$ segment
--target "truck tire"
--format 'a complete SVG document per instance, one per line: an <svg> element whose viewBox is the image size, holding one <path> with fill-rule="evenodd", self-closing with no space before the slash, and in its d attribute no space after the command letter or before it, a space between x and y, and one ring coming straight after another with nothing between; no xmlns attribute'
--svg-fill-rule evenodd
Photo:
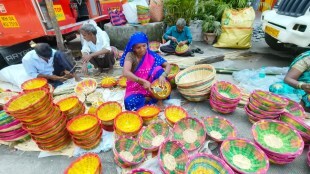
<svg viewBox="0 0 310 174"><path fill-rule="evenodd" d="M265 40L268 45L273 49L278 51L282 51L286 49L283 43L278 43L278 40L269 35L270 34L265 33Z"/></svg>

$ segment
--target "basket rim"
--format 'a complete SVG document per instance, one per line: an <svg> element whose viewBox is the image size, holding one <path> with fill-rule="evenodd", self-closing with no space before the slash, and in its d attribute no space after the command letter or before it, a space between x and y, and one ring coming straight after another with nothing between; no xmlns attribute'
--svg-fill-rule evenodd
<svg viewBox="0 0 310 174"><path fill-rule="evenodd" d="M281 120L282 117L288 117L288 118L293 120L305 128L310 131L310 126L304 122L301 118L294 116L293 116L290 114L285 112L281 114L280 119L282 122L287 123L287 122ZM299 133L301 131L296 128ZM294 127L296 126L290 125L292 126ZM290 124L288 122L289 126ZM309 135L310 137L310 134Z"/></svg>
<svg viewBox="0 0 310 174"><path fill-rule="evenodd" d="M108 120L103 120L99 117L100 113L99 115L99 110L103 107L107 106L105 105L109 105L111 104L115 105L120 108L121 111L119 112L122 113L122 109L123 109L120 103L115 101L107 101L109 102L105 102L100 105L97 109L95 113L96 113L96 117L97 116L99 120L106 122L114 120L118 114L112 119Z"/></svg>
<svg viewBox="0 0 310 174"><path fill-rule="evenodd" d="M58 106L59 106L59 110L60 109L60 105L59 104L65 101L66 100L73 99L73 98L77 100L78 102L77 103L78 105L80 101L78 97L76 96L69 96L71 97L64 98L60 100L55 104ZM69 110L62 110L60 111L65 112L71 110L72 108L67 109ZM76 106L75 104L73 107Z"/></svg>
<svg viewBox="0 0 310 174"><path fill-rule="evenodd" d="M255 148L258 152L264 156L264 161L265 159L266 164L265 168L264 168L259 171L263 172L267 172L269 168L270 165L268 156L266 154L261 148L254 143L249 140L242 138L231 138L224 140L220 147L220 154L224 161L234 170L240 173L242 173L244 172L238 169L238 168L233 165L230 165L229 161L227 159L223 154L223 151L224 145L230 141L236 141L240 140L246 142L248 144L250 144L255 147Z"/></svg>
<svg viewBox="0 0 310 174"><path fill-rule="evenodd" d="M182 88L182 86L186 87L194 85L198 83L198 82L202 82L207 81L213 78L214 78L215 74L216 74L216 70L215 69L212 65L208 64L201 64L197 65L194 65L187 68L181 71L176 75L175 80L177 86L181 86ZM179 80L178 80L180 76L187 72L191 70L197 69L200 68L207 68L211 70L211 75L207 78L206 78L203 80L199 80L199 81L183 83L179 83Z"/></svg>
<svg viewBox="0 0 310 174"><path fill-rule="evenodd" d="M115 155L117 157L124 161L126 163L133 165L139 164L141 162L145 159L145 155L142 156L141 161L136 162L132 162L128 161L125 159L121 157L120 153L116 150L115 145L118 142L130 140L131 141L136 145L140 147L142 151L142 154L145 154L145 151L134 138L130 137L121 137L117 139L116 139L114 143L114 147L112 148Z"/></svg>
<svg viewBox="0 0 310 174"><path fill-rule="evenodd" d="M91 78L88 78L84 79L76 84L74 88L74 92L78 94L82 94L86 95L92 93L97 88L98 84L96 80L97 79ZM94 89L90 91L86 92L84 92L82 91L81 93L77 92L77 87L82 83L86 81L91 81L95 82Z"/></svg>
<svg viewBox="0 0 310 174"><path fill-rule="evenodd" d="M212 101L214 100L209 100L210 105L212 109L213 110L220 113L224 114L228 114L233 112L235 111L237 107L236 105L236 108L224 108L219 106Z"/></svg>
<svg viewBox="0 0 310 174"><path fill-rule="evenodd" d="M250 102L248 102L247 105L249 105L248 108L249 109L253 112L255 111L252 111L250 107L252 107L257 110L261 112L263 116L264 115L279 115L283 113L284 111L285 110L279 111L265 111L259 108Z"/></svg>
<svg viewBox="0 0 310 174"><path fill-rule="evenodd" d="M146 105L142 107L136 111L140 117L145 118L151 118L159 114L160 112L160 108L158 106L154 105ZM156 110L155 114L146 116L142 116L140 113L141 111L145 109L146 108L152 108L156 109Z"/></svg>
<svg viewBox="0 0 310 174"><path fill-rule="evenodd" d="M37 88L29 89L25 89L25 87L29 82L34 81L44 81L45 83L46 84L41 87L38 87L41 88L47 84L48 84L48 83L47 79L40 77L39 78L35 78L31 79L28 80L23 83L22 82L21 88L24 90L30 90L37 89Z"/></svg>
<svg viewBox="0 0 310 174"><path fill-rule="evenodd" d="M253 97L253 93L255 96L256 94L258 98L262 98L266 101L273 103L274 105L278 107L283 106L284 106L284 108L287 106L288 102L288 100L284 97L281 96L267 91L260 90L256 90L254 91L253 91L250 97ZM258 93L263 93L265 94L274 96L281 99L283 101L285 101L283 103L275 102L269 99L269 98L263 97L257 93L260 92Z"/></svg>
<svg viewBox="0 0 310 174"><path fill-rule="evenodd" d="M187 161L185 169L185 173L188 173L188 168L191 162L197 158L204 157L209 158L215 161L216 161L221 164L224 169L229 173L227 174L234 174L234 172L224 160L214 155L205 153L198 153L194 155L188 158L190 159Z"/></svg>
<svg viewBox="0 0 310 174"><path fill-rule="evenodd" d="M114 87L114 86L118 84L118 79L114 78L116 77L110 76L106 76L105 78L104 76L100 83L101 87L106 88ZM103 84L102 81L107 78L111 78L115 81L113 83L109 84Z"/></svg>
<svg viewBox="0 0 310 174"><path fill-rule="evenodd" d="M166 116L168 111L167 110L172 108L176 108L181 110L185 113L185 117L183 118L189 117L189 114L188 113L183 107L174 105L169 105L171 106L166 107L164 111L165 118L170 122L174 124L175 122L171 120Z"/></svg>
<svg viewBox="0 0 310 174"><path fill-rule="evenodd" d="M155 173L147 169L143 168L136 168L138 169L133 169L130 174L136 174L138 172L150 172L148 173L153 174Z"/></svg>
<svg viewBox="0 0 310 174"><path fill-rule="evenodd" d="M123 76L120 76L117 80L117 85L123 88L125 88L127 86L127 82L125 85L121 85L120 81L124 78L126 78L126 82L127 81L127 77L126 77L122 75Z"/></svg>
<svg viewBox="0 0 310 174"><path fill-rule="evenodd" d="M288 156L295 155L301 153L302 153L304 146L304 142L301 136L296 129L290 125L281 121L273 120L260 120L252 125L251 132L255 142L263 149L267 149L266 150L275 154L285 155ZM258 142L257 139L257 135L256 137L257 132L255 130L257 126L261 124L269 123L272 122L278 124L282 124L280 125L285 126L289 129L293 131L301 142L301 146L295 152L279 153L275 151L273 151L267 147L265 147Z"/></svg>
<svg viewBox="0 0 310 174"><path fill-rule="evenodd" d="M304 108L298 103L288 98L286 98L288 101L288 103L292 103L297 104L298 109L302 111L301 112L304 114L301 116L299 116L299 117L304 119L306 116L306 114ZM286 106L285 109L287 108Z"/></svg>
<svg viewBox="0 0 310 174"><path fill-rule="evenodd" d="M77 133L82 133L88 130L89 129L76 131L71 129L70 127L73 122L81 118L86 117L91 117L95 119L96 121L97 119L97 123L94 125L93 126L99 125L100 124L100 120L93 114L83 114L79 115L73 118L69 121L68 122L66 125L67 129L69 132L74 134Z"/></svg>
<svg viewBox="0 0 310 174"><path fill-rule="evenodd" d="M230 126L233 128L233 131L235 135L234 137L226 137L229 138L235 138L237 135L237 130L235 126L227 119L219 116L209 116L211 117L207 117L203 118L203 120L205 124L206 127L207 127L207 124L205 122L206 120L211 119L219 119L224 121ZM206 134L213 139L220 142L222 142L225 140L218 139L211 136L207 130L207 129L206 130Z"/></svg>
<svg viewBox="0 0 310 174"><path fill-rule="evenodd" d="M71 163L66 169L64 173L67 174L68 174L69 170L77 163L87 157L93 157L98 160L99 164L96 170L98 170L99 166L101 166L101 160L99 156L97 154L93 153L87 153L79 157L75 160L72 162Z"/></svg>
<svg viewBox="0 0 310 174"><path fill-rule="evenodd" d="M188 161L189 157L189 153L183 146L179 141L173 140L167 139L169 140L164 141L160 147L159 148L158 154L157 156L161 170L165 172L163 173L167 173L164 166L164 162L161 160L160 155L161 157L160 153L162 152L162 148L169 142L170 142L177 145L184 153ZM185 163L186 165L186 162ZM185 172L185 169L184 170Z"/></svg>
<svg viewBox="0 0 310 174"><path fill-rule="evenodd" d="M244 109L247 114L249 114L254 117L261 119L275 119L281 116L279 115L281 114L279 114L275 116L269 116L261 114L258 114L252 111L248 108L248 105L246 105L245 104Z"/></svg>
<svg viewBox="0 0 310 174"><path fill-rule="evenodd" d="M170 131L169 126L168 124L162 121L158 121L156 122L155 122L145 127L144 126L140 132L139 132L137 140L138 140L139 144L142 148L146 150L151 151L158 149L161 145L157 146L153 146L148 148L146 147L144 147L140 145L142 136L145 130L146 131L148 129L152 129L150 128L154 127L155 124L161 124L167 127L168 131L169 129L167 137L165 137L164 141L160 144L164 144L162 143L169 139L170 135Z"/></svg>
<svg viewBox="0 0 310 174"><path fill-rule="evenodd" d="M172 90L171 89L171 85L169 81L165 80L165 86L167 86L167 94L169 95L162 97L161 97L155 93L152 89L151 92L152 94L156 99L160 100L165 99L170 95ZM155 83L159 83L159 79L157 79L151 83L151 87L153 87Z"/></svg>
<svg viewBox="0 0 310 174"><path fill-rule="evenodd" d="M226 100L233 100L231 101L240 100L241 98L241 90L237 87L238 86L234 84L226 81L219 81L215 82L212 86L211 89L212 91L212 88L214 93L215 91L216 95L219 95ZM230 85L238 91L238 94L239 96L235 98L229 98L222 95L220 93L217 88L218 85L222 85L220 84L225 84Z"/></svg>
<svg viewBox="0 0 310 174"><path fill-rule="evenodd" d="M141 129L143 125L143 121L142 119L137 112L131 111L124 111L120 113L115 117L114 122L114 124L115 128L119 130L120 132L125 133L133 133L131 132L123 132L123 130L122 130L118 127L116 123L119 118L120 117L124 114L131 114L135 115L138 119L140 123L140 125L138 129L133 131L134 132L141 130Z"/></svg>

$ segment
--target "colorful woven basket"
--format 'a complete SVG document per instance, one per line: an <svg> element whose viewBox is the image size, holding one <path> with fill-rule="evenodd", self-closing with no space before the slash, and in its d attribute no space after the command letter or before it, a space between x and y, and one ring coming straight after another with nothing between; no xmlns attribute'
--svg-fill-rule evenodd
<svg viewBox="0 0 310 174"><path fill-rule="evenodd" d="M175 53L181 55L179 54L184 54L185 53L189 50L189 46L186 44L185 44L182 46L177 45L175 51Z"/></svg>
<svg viewBox="0 0 310 174"><path fill-rule="evenodd" d="M140 168L132 170L130 174L155 174L151 171L143 168Z"/></svg>
<svg viewBox="0 0 310 174"><path fill-rule="evenodd" d="M0 111L0 126L10 123L14 121L14 118L13 117L8 115L5 111L1 110L3 111Z"/></svg>
<svg viewBox="0 0 310 174"><path fill-rule="evenodd" d="M173 126L175 123L183 118L188 117L188 113L181 107L177 106L170 106L166 107L166 108L164 112L167 122L168 120L169 125Z"/></svg>
<svg viewBox="0 0 310 174"><path fill-rule="evenodd" d="M173 139L180 142L184 147L186 149L189 151L192 151L197 149L204 144L206 137L206 133L205 126L202 122L195 118L188 117L182 119L176 123L174 124L173 131Z"/></svg>
<svg viewBox="0 0 310 174"><path fill-rule="evenodd" d="M160 43L161 42L156 41L152 41L150 42L149 43L149 47L151 51L158 52L159 51Z"/></svg>
<svg viewBox="0 0 310 174"><path fill-rule="evenodd" d="M209 100L211 108L215 111L223 114L228 114L234 112L237 106L237 104L235 107L231 108L227 108L223 107L219 104L215 104L213 100L211 99Z"/></svg>
<svg viewBox="0 0 310 174"><path fill-rule="evenodd" d="M230 139L223 141L223 142L220 148L220 153L225 162L234 170L238 173L257 173L266 174L269 168L269 163L268 158L264 152L257 146L253 143L248 140L234 138L236 139Z"/></svg>
<svg viewBox="0 0 310 174"><path fill-rule="evenodd" d="M117 85L123 88L126 88L127 86L127 78L124 76L120 76L117 82L119 84Z"/></svg>
<svg viewBox="0 0 310 174"><path fill-rule="evenodd" d="M162 171L166 174L181 173L185 173L185 169L189 156L187 150L183 148L183 144L182 146L178 141L172 141L168 140L161 145L159 150L158 157L159 163Z"/></svg>
<svg viewBox="0 0 310 174"><path fill-rule="evenodd" d="M79 101L78 97L77 96L73 96L71 97L65 98L56 103L56 105L58 105L61 111L64 112L70 112L74 109L78 109Z"/></svg>
<svg viewBox="0 0 310 174"><path fill-rule="evenodd" d="M114 120L114 124L116 132L120 135L134 136L138 134L142 127L143 121L141 117L135 112L131 111L125 111L116 116L116 117Z"/></svg>
<svg viewBox="0 0 310 174"><path fill-rule="evenodd" d="M215 95L221 102L230 103L238 103L241 99L241 92L239 88L235 85L231 83L223 81L218 81L220 82L216 82L212 87L212 91Z"/></svg>
<svg viewBox="0 0 310 174"><path fill-rule="evenodd" d="M104 103L98 107L96 114L99 119L100 119L102 124L108 126L110 126L114 124L114 120L116 116L120 114L122 111L122 106L117 102L106 102Z"/></svg>
<svg viewBox="0 0 310 174"><path fill-rule="evenodd" d="M96 79L89 78L87 79L83 79L82 81L78 82L74 89L75 93L80 94L88 95L89 94L95 91L97 87L97 83Z"/></svg>
<svg viewBox="0 0 310 174"><path fill-rule="evenodd" d="M292 127L285 123L279 121L271 120L264 120L257 122L253 125L252 129L252 133L256 144L258 144L266 153L270 160L274 162L283 164L291 162L298 156L302 153L304 147L304 143L301 137L297 131Z"/></svg>
<svg viewBox="0 0 310 174"><path fill-rule="evenodd" d="M67 123L67 127L68 131L72 134L84 134L89 132L94 129L97 125L97 128L100 123L99 119L94 115L88 114L84 114L79 116L78 116L71 120Z"/></svg>
<svg viewBox="0 0 310 174"><path fill-rule="evenodd" d="M154 105L147 105L143 107L138 110L137 112L142 118L145 125L147 125L157 118L159 113L160 113L160 108Z"/></svg>
<svg viewBox="0 0 310 174"><path fill-rule="evenodd" d="M66 169L64 173L67 174L101 174L102 172L101 162L100 157L96 154L90 153L88 153L80 157L71 163L70 166Z"/></svg>
<svg viewBox="0 0 310 174"><path fill-rule="evenodd" d="M47 79L43 78L33 78L35 79L31 79L24 82L21 86L22 89L25 90L30 90L44 88L49 88Z"/></svg>
<svg viewBox="0 0 310 174"><path fill-rule="evenodd" d="M255 90L252 94L251 97L258 101L262 104L268 107L271 107L279 109L283 109L288 105L288 101L284 98L278 95L274 94L273 93L259 90Z"/></svg>
<svg viewBox="0 0 310 174"><path fill-rule="evenodd" d="M208 117L204 119L205 129L206 127L206 132L214 141L221 142L229 138L233 138L236 137L237 133L236 132L236 128L233 126L231 122L224 118L216 116L212 116L214 117Z"/></svg>
<svg viewBox="0 0 310 174"><path fill-rule="evenodd" d="M210 154L205 154L199 153L197 154L196 154L190 158L186 165L186 171L185 173L189 174L193 174L197 173L200 174L209 174L213 173L220 174L234 174L234 171L221 159L215 156Z"/></svg>
<svg viewBox="0 0 310 174"><path fill-rule="evenodd" d="M160 86L158 78L157 80L153 81L151 85L151 87L152 91L151 89L152 94L156 99L161 100L166 99L171 93L171 86L169 82L167 81L166 80L163 87Z"/></svg>
<svg viewBox="0 0 310 174"><path fill-rule="evenodd" d="M173 89L174 88L176 87L175 80L176 75L180 72L180 68L177 64L171 63L170 66L171 64L171 69L169 75L168 73L168 77L167 77Z"/></svg>
<svg viewBox="0 0 310 174"><path fill-rule="evenodd" d="M302 106L298 103L294 101L287 98L286 99L288 100L288 104L285 109L284 112L288 113L296 117L301 117L299 118L304 119L306 116L305 112Z"/></svg>
<svg viewBox="0 0 310 174"><path fill-rule="evenodd" d="M169 128L167 124L162 122L159 122L148 125L145 129L144 128L141 132L138 139L140 146L144 149L150 151L156 151L164 141L166 141L169 136Z"/></svg>
<svg viewBox="0 0 310 174"><path fill-rule="evenodd" d="M121 138L117 140L116 139L115 145L113 150L117 161L123 166L127 166L128 167L134 165L136 165L140 163L144 160L145 156L145 151L139 146L138 142L132 139L126 138Z"/></svg>
<svg viewBox="0 0 310 174"><path fill-rule="evenodd" d="M117 85L117 81L114 77L110 77L108 76L109 77L104 77L101 82L101 87L105 88L109 88L113 87Z"/></svg>

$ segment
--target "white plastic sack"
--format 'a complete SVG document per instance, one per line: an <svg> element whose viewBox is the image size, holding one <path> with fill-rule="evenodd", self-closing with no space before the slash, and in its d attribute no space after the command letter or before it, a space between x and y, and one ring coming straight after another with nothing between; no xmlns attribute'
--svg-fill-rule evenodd
<svg viewBox="0 0 310 174"><path fill-rule="evenodd" d="M136 5L140 5L148 7L148 2L147 4L146 0L133 0L133 1L126 3L122 5L123 9L123 13L125 16L128 23L133 24L137 24L139 23L137 14L137 10Z"/></svg>
<svg viewBox="0 0 310 174"><path fill-rule="evenodd" d="M20 88L21 88L21 84L30 79L32 79L32 77L27 74L25 70L23 65L21 64L17 64L15 65L11 65L7 67L2 69L0 72L0 80L2 81L11 83L16 86Z"/></svg>

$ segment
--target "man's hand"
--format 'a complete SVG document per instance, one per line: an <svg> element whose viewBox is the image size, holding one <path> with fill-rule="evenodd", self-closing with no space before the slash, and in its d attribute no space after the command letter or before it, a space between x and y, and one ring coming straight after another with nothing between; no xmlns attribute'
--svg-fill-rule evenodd
<svg viewBox="0 0 310 174"><path fill-rule="evenodd" d="M87 63L83 63L82 68L82 72L84 75L88 75L88 70Z"/></svg>
<svg viewBox="0 0 310 174"><path fill-rule="evenodd" d="M59 81L63 82L67 80L68 79L63 76L59 76L53 75L51 76L51 80L55 81Z"/></svg>
<svg viewBox="0 0 310 174"><path fill-rule="evenodd" d="M85 63L89 62L92 58L92 56L90 55L83 55L82 58L82 62Z"/></svg>
<svg viewBox="0 0 310 174"><path fill-rule="evenodd" d="M181 46L185 45L187 43L184 41L181 42L180 41L178 45Z"/></svg>
<svg viewBox="0 0 310 174"><path fill-rule="evenodd" d="M177 39L175 37L171 36L170 35L170 39L174 42L177 42Z"/></svg>

